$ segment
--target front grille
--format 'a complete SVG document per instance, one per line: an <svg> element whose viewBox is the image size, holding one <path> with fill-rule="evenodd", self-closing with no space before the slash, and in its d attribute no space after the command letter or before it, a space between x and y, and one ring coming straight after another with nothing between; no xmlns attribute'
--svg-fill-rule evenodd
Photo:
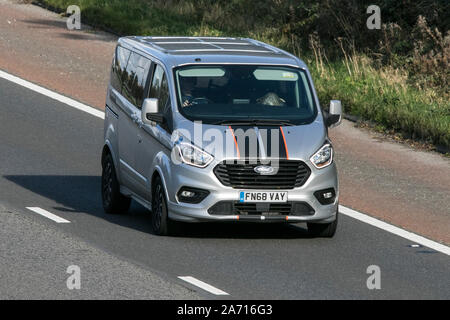
<svg viewBox="0 0 450 320"><path fill-rule="evenodd" d="M311 206L304 202L271 203L244 203L236 201L220 201L208 209L208 213L214 215L255 215L278 216L287 216L291 215L296 216L309 216L314 215L315 211Z"/></svg>
<svg viewBox="0 0 450 320"><path fill-rule="evenodd" d="M260 203L262 204L257 203L234 203L235 214L242 215L259 215L264 213L268 214L283 215L289 215L291 211L292 203Z"/></svg>
<svg viewBox="0 0 450 320"><path fill-rule="evenodd" d="M290 189L301 186L306 182L309 177L311 172L308 166L303 161L295 160L278 160L278 172L273 175L262 175L254 171L254 168L261 165L260 160L256 163L251 163L247 160L245 161L238 161L233 163L229 163L225 161L219 164L215 167L214 172L220 182L226 186L230 186L236 189Z"/></svg>

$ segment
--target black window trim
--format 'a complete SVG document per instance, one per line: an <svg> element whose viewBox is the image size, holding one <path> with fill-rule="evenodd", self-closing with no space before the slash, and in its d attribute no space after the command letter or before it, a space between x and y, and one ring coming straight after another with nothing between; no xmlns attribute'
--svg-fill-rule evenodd
<svg viewBox="0 0 450 320"><path fill-rule="evenodd" d="M153 79L157 66L161 67L167 80L168 84L168 96L170 104L169 108L169 112L165 112L169 114L169 119L167 119L167 122L162 124L157 124L161 127L160 128L164 130L170 134L172 134L173 130L173 114L172 116L173 108L171 94L170 86L170 82L168 77L168 73L164 65L157 60L150 59L152 63L150 67L149 74L147 81L146 87L144 91L144 99L149 98L150 91L152 82L153 82Z"/></svg>
<svg viewBox="0 0 450 320"><path fill-rule="evenodd" d="M206 66L239 65L247 65L244 63L196 63L198 64L191 63L180 65L172 68L172 74L174 81L176 100L175 102L177 111L185 118L191 121L195 121L197 120L184 113L182 106L178 92L178 88L177 79L176 73L178 69L191 66ZM313 123L317 118L321 112L316 102L316 96L314 90L315 90L309 76L307 70L299 66L286 65L276 64L251 64L251 65L267 67L283 67L295 69L299 69L297 70L305 73L305 74L311 96L314 109L314 113L311 117L311 120L301 125L307 125Z"/></svg>

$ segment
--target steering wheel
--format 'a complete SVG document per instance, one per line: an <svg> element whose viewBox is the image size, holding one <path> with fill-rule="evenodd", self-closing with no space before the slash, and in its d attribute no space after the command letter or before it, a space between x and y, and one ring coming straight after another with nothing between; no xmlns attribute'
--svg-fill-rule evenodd
<svg viewBox="0 0 450 320"><path fill-rule="evenodd" d="M208 104L212 103L212 101L204 97L200 97L198 98L194 98L190 103L191 105L196 104Z"/></svg>

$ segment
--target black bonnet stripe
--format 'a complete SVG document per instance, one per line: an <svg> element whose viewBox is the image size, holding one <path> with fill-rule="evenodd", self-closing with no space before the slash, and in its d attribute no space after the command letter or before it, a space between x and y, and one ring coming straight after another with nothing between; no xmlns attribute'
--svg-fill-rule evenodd
<svg viewBox="0 0 450 320"><path fill-rule="evenodd" d="M263 147L265 151L266 157L270 158L271 157L282 159L288 159L288 154L282 133L280 127L266 126L258 126L259 134L261 137L261 142L257 136L257 130L254 130L254 126L231 126L235 136L241 159L247 159L251 157L261 157L261 148L260 143L263 143ZM277 142L272 141L272 133Z"/></svg>

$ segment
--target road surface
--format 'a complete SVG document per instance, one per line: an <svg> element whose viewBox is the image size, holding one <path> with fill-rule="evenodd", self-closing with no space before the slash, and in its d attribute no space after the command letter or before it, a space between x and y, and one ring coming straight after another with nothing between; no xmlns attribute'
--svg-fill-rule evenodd
<svg viewBox="0 0 450 320"><path fill-rule="evenodd" d="M344 121L340 126L330 131L334 147L338 154L337 162L340 175L340 203L354 209L439 242L450 245L450 207L442 204L450 203L450 160L433 152L424 152L400 143L392 143L382 136L371 131L356 128L352 122ZM112 58L117 37L107 33L92 29L84 25L80 31L68 31L65 19L54 13L32 5L23 4L18 0L0 0L0 69L58 92L99 109L104 109L106 92Z"/></svg>
<svg viewBox="0 0 450 320"><path fill-rule="evenodd" d="M103 120L4 79L0 79L0 268L0 298L136 298L187 299L223 297L237 299L450 299L450 256L422 246L416 247L411 241L341 214L337 235L332 239L309 239L304 226L247 225L238 223L223 225L206 224L188 225L176 237L159 237L152 234L149 213L134 202L128 215L107 215L102 211L100 189L100 159L103 131ZM66 285L67 276L66 270L69 265L78 265L81 271L81 290L69 290ZM369 290L367 286L368 266L378 266L381 271L381 289ZM186 276L193 277L229 295L219 296L179 278ZM58 223L29 209L38 207L70 222Z"/></svg>

